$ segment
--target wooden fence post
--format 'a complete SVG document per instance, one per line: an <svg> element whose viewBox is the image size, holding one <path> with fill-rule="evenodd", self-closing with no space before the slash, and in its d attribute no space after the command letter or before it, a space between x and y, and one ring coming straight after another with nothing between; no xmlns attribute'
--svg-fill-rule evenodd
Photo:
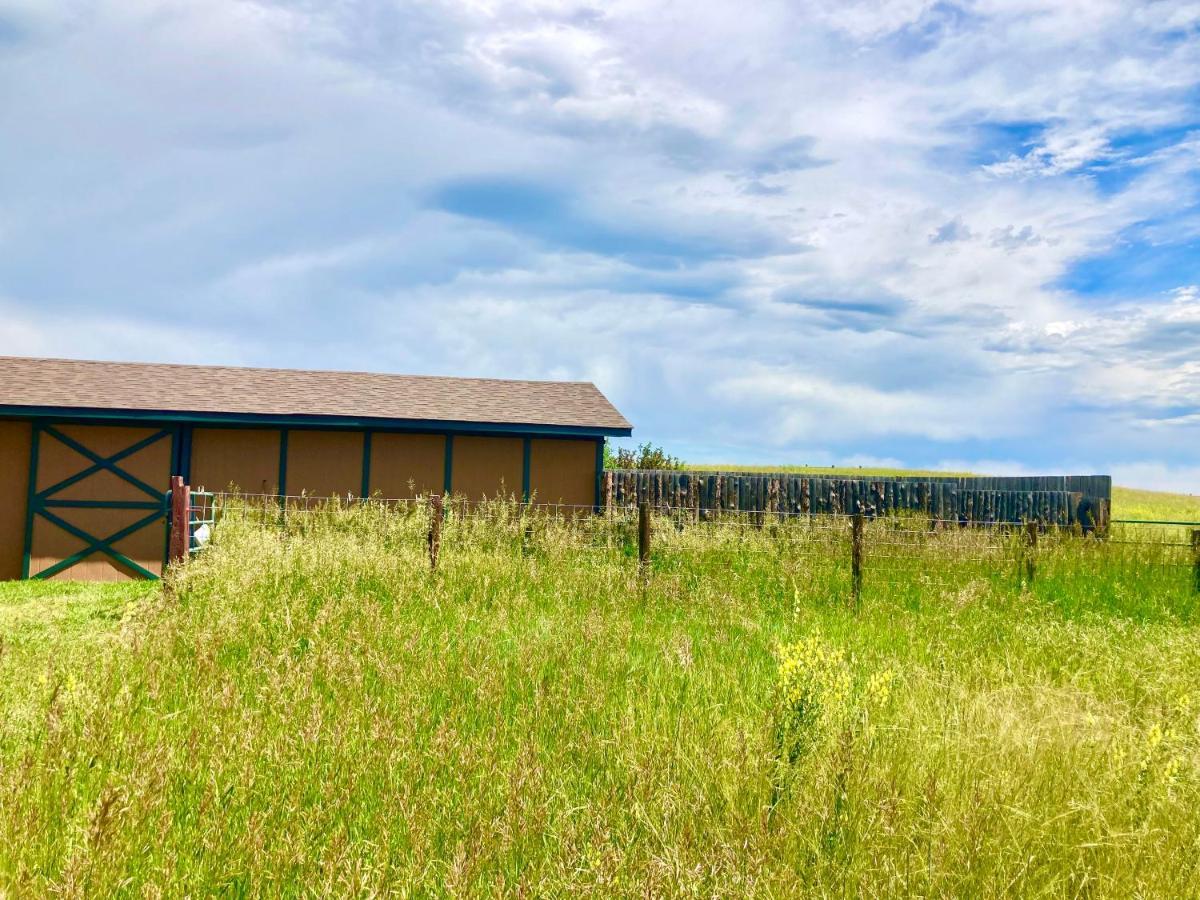
<svg viewBox="0 0 1200 900"><path fill-rule="evenodd" d="M430 515L428 538L428 547L431 570L436 570L440 551L441 533L444 507L442 495L435 494L430 497L429 503Z"/></svg>
<svg viewBox="0 0 1200 900"><path fill-rule="evenodd" d="M1193 553L1193 561L1195 588L1196 592L1200 594L1200 529L1193 529L1191 533L1191 541Z"/></svg>
<svg viewBox="0 0 1200 900"><path fill-rule="evenodd" d="M638 550L639 568L643 568L649 563L651 548L651 531L650 508L648 502L642 501L639 505L639 529Z"/></svg>
<svg viewBox="0 0 1200 900"><path fill-rule="evenodd" d="M606 514L610 519L613 515L614 493L614 473L611 471L605 471L603 477L604 494L603 499Z"/></svg>
<svg viewBox="0 0 1200 900"><path fill-rule="evenodd" d="M1035 559L1038 541L1038 521L1030 520L1025 523L1026 529L1026 542L1028 548L1026 554L1025 567L1026 581L1031 587L1034 581L1036 569L1036 563Z"/></svg>
<svg viewBox="0 0 1200 900"><path fill-rule="evenodd" d="M187 558L190 544L189 523L190 491L182 476L175 475L170 478L170 537L168 558L170 563L181 563Z"/></svg>
<svg viewBox="0 0 1200 900"><path fill-rule="evenodd" d="M861 602L863 550L864 536L864 516L860 510L854 514L852 521L852 588L854 605L857 610Z"/></svg>

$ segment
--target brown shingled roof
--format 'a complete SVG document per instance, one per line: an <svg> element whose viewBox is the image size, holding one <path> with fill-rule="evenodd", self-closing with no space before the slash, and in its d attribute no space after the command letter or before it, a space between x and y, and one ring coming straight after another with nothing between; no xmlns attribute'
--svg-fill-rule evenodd
<svg viewBox="0 0 1200 900"><path fill-rule="evenodd" d="M632 426L591 382L527 381L341 372L0 357L0 407L48 407L95 410L267 416L312 416L363 419L423 420L627 430Z"/></svg>

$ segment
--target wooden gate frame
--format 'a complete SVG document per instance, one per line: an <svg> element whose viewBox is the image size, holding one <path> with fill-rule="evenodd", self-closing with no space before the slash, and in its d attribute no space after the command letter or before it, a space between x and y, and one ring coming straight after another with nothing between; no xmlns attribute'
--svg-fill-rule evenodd
<svg viewBox="0 0 1200 900"><path fill-rule="evenodd" d="M30 578L34 523L37 516L84 542L86 547L31 576L36 579L46 579L75 565L89 556L98 552L147 579L156 580L158 576L114 548L114 544L159 520L166 522L169 511L169 496L163 489L154 487L119 466L119 462L166 438L171 438L172 469L179 449L179 428L162 428L109 456L103 456L58 429L55 424L35 420L32 424L32 431L22 578ZM89 460L91 465L42 490L37 490L37 473L42 433L47 435ZM147 495L147 500L81 500L55 499L53 495L101 471L109 471ZM147 515L105 537L96 537L51 511L57 509L97 509L149 510ZM166 542L164 537L164 563L166 555Z"/></svg>

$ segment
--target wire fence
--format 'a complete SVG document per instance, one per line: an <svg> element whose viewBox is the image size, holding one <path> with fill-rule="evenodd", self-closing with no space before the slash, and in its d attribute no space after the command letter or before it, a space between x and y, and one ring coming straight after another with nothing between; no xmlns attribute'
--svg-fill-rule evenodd
<svg viewBox="0 0 1200 900"><path fill-rule="evenodd" d="M203 492L189 514L190 527L208 530L200 539L193 530L188 543L194 550L219 533L223 522L234 519L302 537L322 521L338 520L357 510L404 527L405 540L425 545L432 568L461 549L484 547L495 552L573 554L608 558L654 577L680 576L699 561L733 570L768 566L797 580L820 578L860 602L864 590L906 590L934 584L955 588L980 579L1017 586L1101 579L1122 590L1164 593L1195 599L1200 592L1200 522L1112 519L1103 530L1025 523L972 522L908 512L880 515L775 511L702 510L692 506L613 505L598 510L590 505L524 503L514 498L474 502L462 497L339 498Z"/></svg>

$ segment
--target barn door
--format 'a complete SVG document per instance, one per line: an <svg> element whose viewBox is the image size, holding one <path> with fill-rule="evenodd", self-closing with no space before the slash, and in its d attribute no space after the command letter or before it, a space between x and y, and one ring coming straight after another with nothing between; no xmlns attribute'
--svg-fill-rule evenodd
<svg viewBox="0 0 1200 900"><path fill-rule="evenodd" d="M101 425L52 425L35 422L32 441L31 482L34 487L27 512L25 577L91 580L121 580L129 578L155 578L161 575L165 552L168 505L166 495L176 443L174 430Z"/></svg>

